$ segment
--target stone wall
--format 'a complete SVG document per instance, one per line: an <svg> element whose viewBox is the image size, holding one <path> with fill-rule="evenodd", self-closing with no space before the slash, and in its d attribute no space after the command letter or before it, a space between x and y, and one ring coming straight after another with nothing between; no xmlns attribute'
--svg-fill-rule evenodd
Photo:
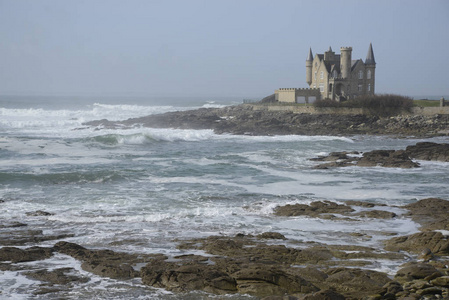
<svg viewBox="0 0 449 300"><path fill-rule="evenodd" d="M317 108L313 106L282 105L258 105L250 104L254 110L282 111L289 111L297 113L320 114L333 114L350 115L363 114L363 109L359 108ZM444 107L414 107L411 113L406 113L404 114L422 115L429 116L439 114L445 115L449 115L449 105Z"/></svg>

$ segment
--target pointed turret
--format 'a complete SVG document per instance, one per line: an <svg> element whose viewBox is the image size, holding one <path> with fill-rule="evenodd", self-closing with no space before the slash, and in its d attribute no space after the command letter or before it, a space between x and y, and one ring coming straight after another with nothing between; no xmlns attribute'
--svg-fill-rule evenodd
<svg viewBox="0 0 449 300"><path fill-rule="evenodd" d="M310 47L309 52L306 62L306 81L309 85L310 86L312 82L312 72L313 60L313 56L311 48Z"/></svg>
<svg viewBox="0 0 449 300"><path fill-rule="evenodd" d="M376 64L373 51L372 44L370 43L369 49L366 57L365 64Z"/></svg>
<svg viewBox="0 0 449 300"><path fill-rule="evenodd" d="M311 48L309 49L309 53L306 61L313 61L313 56Z"/></svg>
<svg viewBox="0 0 449 300"><path fill-rule="evenodd" d="M330 45L328 51L331 52L332 52L332 49Z"/></svg>

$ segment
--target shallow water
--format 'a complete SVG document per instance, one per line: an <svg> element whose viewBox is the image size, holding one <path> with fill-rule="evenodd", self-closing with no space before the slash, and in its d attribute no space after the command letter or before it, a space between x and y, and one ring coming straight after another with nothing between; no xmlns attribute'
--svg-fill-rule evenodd
<svg viewBox="0 0 449 300"><path fill-rule="evenodd" d="M87 247L146 253L163 253L167 255L178 255L186 251L177 249L174 240L214 235L257 234L273 230L285 235L289 246L295 247L301 242L313 241L331 244L351 244L376 247L387 237L378 232L405 234L417 232L417 225L400 215L403 210L379 205L379 209L394 210L400 217L390 220L372 220L356 222L326 220L304 217L284 218L271 215L276 206L291 203L308 203L318 200L359 200L391 205L401 205L428 197L448 198L449 163L422 162L422 168L412 170L352 167L326 170L315 170L309 158L335 151L367 151L375 149L402 149L421 140L383 137L275 136L265 137L218 135L209 130L154 129L148 128L120 129L87 128L82 122L99 119L120 120L157 113L201 107L230 105L235 100L203 101L192 99L148 102L144 99L95 102L91 99L76 102L54 98L18 99L0 98L0 196L5 202L1 204L0 219L4 223L15 221L26 223L30 228L43 230L46 235L73 233L75 237L63 239ZM62 297L72 299L130 299L211 299L212 295L193 293L181 295L143 286L138 280L118 281L99 277L83 271L79 262L67 256L59 254L48 260L23 264L28 268L73 267L76 273L92 278L88 283L77 284L69 291L38 296L41 300ZM1 297L28 299L41 282L26 278L22 272L0 272ZM398 263L378 260L372 262L375 269L393 273ZM32 217L24 213L42 209L55 215ZM355 231L371 235L370 239L356 238L348 234ZM41 246L53 246L58 240L35 244ZM243 295L230 295L229 299L250 299ZM448 142L448 138L433 138L438 142Z"/></svg>

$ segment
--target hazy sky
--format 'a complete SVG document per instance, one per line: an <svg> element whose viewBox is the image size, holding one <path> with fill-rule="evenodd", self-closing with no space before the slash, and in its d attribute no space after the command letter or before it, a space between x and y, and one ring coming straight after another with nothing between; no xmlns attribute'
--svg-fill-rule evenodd
<svg viewBox="0 0 449 300"><path fill-rule="evenodd" d="M349 1L289 0L162 0L158 1L146 0L0 0L0 94L45 95L218 96L260 97L272 94L277 87L307 87L305 80L305 62L310 46L314 54L323 53L331 46L338 54L341 46L353 46L352 59L365 58L371 41L376 61L376 92L410 95L449 95L449 1L445 0L392 0Z"/></svg>

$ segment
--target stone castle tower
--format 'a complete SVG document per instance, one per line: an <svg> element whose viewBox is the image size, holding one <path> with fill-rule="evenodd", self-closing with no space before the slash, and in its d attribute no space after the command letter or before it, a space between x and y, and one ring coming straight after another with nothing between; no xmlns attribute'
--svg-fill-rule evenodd
<svg viewBox="0 0 449 300"><path fill-rule="evenodd" d="M306 62L306 80L310 87L314 89L319 87L321 98L327 98L339 101L350 99L362 95L373 95L375 88L375 72L376 64L371 43L364 63L362 59L352 60L352 47L340 47L341 54L335 54L331 47L323 54L317 54L313 57L311 48L309 52Z"/></svg>

